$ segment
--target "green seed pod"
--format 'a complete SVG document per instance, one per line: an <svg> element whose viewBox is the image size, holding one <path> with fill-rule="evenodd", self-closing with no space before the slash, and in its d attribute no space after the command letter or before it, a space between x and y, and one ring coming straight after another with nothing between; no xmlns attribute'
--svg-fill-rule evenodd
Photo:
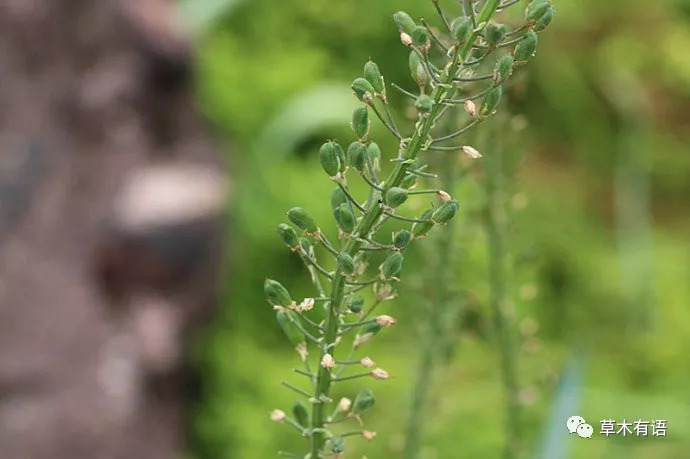
<svg viewBox="0 0 690 459"><path fill-rule="evenodd" d="M381 155L381 151L379 146L374 142L370 142L366 148L366 156L371 168L376 171L380 170Z"/></svg>
<svg viewBox="0 0 690 459"><path fill-rule="evenodd" d="M371 83L364 78L359 77L354 80L351 87L354 93L358 99L367 103L372 102L375 90Z"/></svg>
<svg viewBox="0 0 690 459"><path fill-rule="evenodd" d="M456 214L459 209L459 204L457 200L453 200L443 202L433 213L432 220L436 223L442 224L446 223L452 219Z"/></svg>
<svg viewBox="0 0 690 459"><path fill-rule="evenodd" d="M337 263L339 271L347 276L354 274L355 270L355 264L353 258L347 253L343 252L338 256Z"/></svg>
<svg viewBox="0 0 690 459"><path fill-rule="evenodd" d="M433 99L429 95L423 94L418 97L415 105L421 113L426 114L430 113L433 107Z"/></svg>
<svg viewBox="0 0 690 459"><path fill-rule="evenodd" d="M352 405L352 411L357 414L361 414L372 408L375 404L375 397L373 392L369 389L364 389L357 395Z"/></svg>
<svg viewBox="0 0 690 459"><path fill-rule="evenodd" d="M306 428L309 424L309 412L307 407L305 403L298 399L294 404L292 408L292 412L295 419L299 425Z"/></svg>
<svg viewBox="0 0 690 459"><path fill-rule="evenodd" d="M334 453L343 453L345 450L345 442L343 437L338 435L333 435L335 436L330 437L329 441L331 445L331 451Z"/></svg>
<svg viewBox="0 0 690 459"><path fill-rule="evenodd" d="M298 237L294 229L290 226L286 224L282 223L278 227L278 233L283 241L286 245L293 250L297 248L299 241Z"/></svg>
<svg viewBox="0 0 690 459"><path fill-rule="evenodd" d="M426 236L435 223L431 220L433 213L433 209L429 209L424 212L420 218L420 220L429 220L425 222L418 222L414 223L411 230L413 238L422 238Z"/></svg>
<svg viewBox="0 0 690 459"><path fill-rule="evenodd" d="M294 207L288 211L287 215L289 220L295 225L299 228L310 233L316 233L318 229L315 221L307 211L300 207Z"/></svg>
<svg viewBox="0 0 690 459"><path fill-rule="evenodd" d="M322 167L327 174L332 177L336 175L341 169L341 160L339 150L342 151L342 147L335 142L329 141L322 145L319 151L320 160Z"/></svg>
<svg viewBox="0 0 690 459"><path fill-rule="evenodd" d="M485 27L484 32L484 37L486 41L489 46L494 46L498 44L505 36L507 31L506 26L502 24L498 24L491 22Z"/></svg>
<svg viewBox="0 0 690 459"><path fill-rule="evenodd" d="M385 279L389 279L394 277L398 277L401 272L404 259L404 257L401 252L396 251L390 253L380 267L381 276Z"/></svg>
<svg viewBox="0 0 690 459"><path fill-rule="evenodd" d="M429 44L429 35L427 30L423 27L416 27L411 36L413 43L416 47L421 48Z"/></svg>
<svg viewBox="0 0 690 459"><path fill-rule="evenodd" d="M401 182L401 187L409 189L410 188L416 184L417 180L417 176L413 174L409 174L405 176L405 177Z"/></svg>
<svg viewBox="0 0 690 459"><path fill-rule="evenodd" d="M313 244L308 238L302 237L300 238L299 239L299 243L302 251L310 256L313 255Z"/></svg>
<svg viewBox="0 0 690 459"><path fill-rule="evenodd" d="M276 318L281 328L288 338L292 344L296 346L306 341L304 335L291 319L298 320L291 311L278 310L276 314Z"/></svg>
<svg viewBox="0 0 690 459"><path fill-rule="evenodd" d="M363 297L359 296L353 296L348 299L346 303L348 310L354 313L360 313L363 309L365 301Z"/></svg>
<svg viewBox="0 0 690 459"><path fill-rule="evenodd" d="M458 41L463 42L466 40L469 33L472 28L472 20L468 17L462 16L455 19L451 25L452 33L453 37Z"/></svg>
<svg viewBox="0 0 690 459"><path fill-rule="evenodd" d="M352 233L354 229L356 220L354 215L350 207L347 203L343 203L336 208L334 212L336 221L343 232L348 233Z"/></svg>
<svg viewBox="0 0 690 459"><path fill-rule="evenodd" d="M337 208L342 204L347 204L348 200L347 196L343 190L339 187L334 189L331 195L330 201L331 205L334 215Z"/></svg>
<svg viewBox="0 0 690 459"><path fill-rule="evenodd" d="M415 30L417 26L413 19L404 11L400 11L395 13L393 17L394 21L398 28L400 32L404 32L410 35L412 35Z"/></svg>
<svg viewBox="0 0 690 459"><path fill-rule="evenodd" d="M540 20L547 11L550 5L548 1L544 0L533 0L528 6L526 10L526 19L530 22L535 22Z"/></svg>
<svg viewBox="0 0 690 459"><path fill-rule="evenodd" d="M357 137L361 139L366 137L369 131L370 123L368 115L368 111L366 107L359 107L354 110L352 116L351 126L353 131Z"/></svg>
<svg viewBox="0 0 690 459"><path fill-rule="evenodd" d="M496 108L500 102L502 95L502 86L499 85L492 88L487 94L484 98L482 109L482 115L488 115L492 113Z"/></svg>
<svg viewBox="0 0 690 459"><path fill-rule="evenodd" d="M515 61L519 62L523 62L528 60L534 55L538 42L538 38L536 33L530 30L518 43L515 48L514 55Z"/></svg>
<svg viewBox="0 0 690 459"><path fill-rule="evenodd" d="M428 82L429 78L424 67L420 58L416 52L412 51L409 58L409 65L412 78L417 82L420 87L426 86Z"/></svg>
<svg viewBox="0 0 690 459"><path fill-rule="evenodd" d="M552 21L555 13L555 8L550 4L546 12L541 17L535 25L533 30L537 31L541 31L545 29Z"/></svg>
<svg viewBox="0 0 690 459"><path fill-rule="evenodd" d="M389 206L395 208L401 205L407 200L408 194L407 190L399 187L392 187L386 192L385 197L385 203Z"/></svg>
<svg viewBox="0 0 690 459"><path fill-rule="evenodd" d="M364 169L366 162L366 147L362 142L356 141L352 142L348 148L348 160L350 165L355 168L360 172Z"/></svg>
<svg viewBox="0 0 690 459"><path fill-rule="evenodd" d="M411 239L411 234L409 230L403 229L393 235L393 245L398 249L402 250L406 248L409 243Z"/></svg>
<svg viewBox="0 0 690 459"><path fill-rule="evenodd" d="M513 68L514 60L513 56L509 55L503 55L497 62L494 71L493 75L494 83L498 84L504 81L511 75Z"/></svg>
<svg viewBox="0 0 690 459"><path fill-rule="evenodd" d="M380 72L378 65L373 61L369 60L364 67L363 74L366 80L370 83L377 93L382 93L384 90L384 85L383 78Z"/></svg>
<svg viewBox="0 0 690 459"><path fill-rule="evenodd" d="M270 304L276 306L281 306L286 307L290 306L293 302L287 289L283 285L276 281L271 279L266 279L264 283L264 289L266 297Z"/></svg>
<svg viewBox="0 0 690 459"><path fill-rule="evenodd" d="M378 333L382 328L382 326L376 323L372 323L362 327L361 335L370 334L374 335Z"/></svg>

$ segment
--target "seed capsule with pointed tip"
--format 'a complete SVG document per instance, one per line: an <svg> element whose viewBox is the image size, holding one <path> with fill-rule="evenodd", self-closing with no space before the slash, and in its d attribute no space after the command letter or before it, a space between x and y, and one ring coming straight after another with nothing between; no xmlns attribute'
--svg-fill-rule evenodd
<svg viewBox="0 0 690 459"><path fill-rule="evenodd" d="M459 209L459 202L455 200L445 201L433 212L432 219L435 223L442 224L446 223L452 219L456 214Z"/></svg>
<svg viewBox="0 0 690 459"><path fill-rule="evenodd" d="M491 22L485 27L484 32L484 37L486 41L489 46L495 46L505 37L507 30L505 24L499 24Z"/></svg>
<svg viewBox="0 0 690 459"><path fill-rule="evenodd" d="M330 140L322 145L319 151L319 157L323 170L331 177L335 176L341 169L341 162L339 150L343 151L339 144Z"/></svg>
<svg viewBox="0 0 690 459"><path fill-rule="evenodd" d="M299 320L292 311L278 310L276 313L276 318L281 328L292 344L296 346L306 341L304 335L293 321L294 320Z"/></svg>
<svg viewBox="0 0 690 459"><path fill-rule="evenodd" d="M399 206L405 202L408 197L408 193L405 189L398 187L392 187L386 192L385 197L385 203L389 206L394 208Z"/></svg>
<svg viewBox="0 0 690 459"><path fill-rule="evenodd" d="M370 142L366 148L366 156L371 168L375 171L378 171L380 168L381 156L381 152L380 148L376 142Z"/></svg>
<svg viewBox="0 0 690 459"><path fill-rule="evenodd" d="M427 73L418 55L415 51L412 51L409 58L409 65L412 78L417 82L420 87L426 86L428 82L429 78Z"/></svg>
<svg viewBox="0 0 690 459"><path fill-rule="evenodd" d="M291 305L293 301L290 296L289 292L283 285L276 281L271 279L266 279L264 283L264 289L266 297L270 304L276 306L280 306L287 307Z"/></svg>
<svg viewBox="0 0 690 459"><path fill-rule="evenodd" d="M424 94L419 96L415 104L415 105L421 113L426 114L430 113L433 107L433 99L428 95Z"/></svg>
<svg viewBox="0 0 690 459"><path fill-rule="evenodd" d="M351 87L354 93L359 100L369 103L373 100L373 96L376 91L369 81L364 78L359 77L354 80Z"/></svg>
<svg viewBox="0 0 690 459"><path fill-rule="evenodd" d="M352 405L352 412L357 414L361 414L372 408L375 404L375 397L373 391L369 389L364 389L357 395Z"/></svg>
<svg viewBox="0 0 690 459"><path fill-rule="evenodd" d="M514 57L510 55L503 55L497 62L494 69L493 76L494 83L497 84L501 83L507 79L511 75L513 68L514 61Z"/></svg>
<svg viewBox="0 0 690 459"><path fill-rule="evenodd" d="M299 425L306 428L309 424L309 411L305 403L298 399L294 404L292 408L292 412L295 419Z"/></svg>
<svg viewBox="0 0 690 459"><path fill-rule="evenodd" d="M381 93L384 91L384 87L383 78L380 72L379 68L377 64L370 59L365 65L363 70L363 74L366 80L370 83L377 93Z"/></svg>
<svg viewBox="0 0 690 459"><path fill-rule="evenodd" d="M431 218L433 214L433 209L429 209L424 212L420 218L420 220L426 220L423 222L415 222L413 225L411 230L413 238L422 238L426 236L434 224Z"/></svg>
<svg viewBox="0 0 690 459"><path fill-rule="evenodd" d="M419 48L422 48L430 43L428 31L427 32L426 28L420 26L415 28L411 35L412 40L414 45Z"/></svg>
<svg viewBox="0 0 690 459"><path fill-rule="evenodd" d="M330 437L329 441L331 445L331 450L332 452L337 454L342 453L345 451L345 442L343 437L338 435L333 435L335 436Z"/></svg>
<svg viewBox="0 0 690 459"><path fill-rule="evenodd" d="M534 21L539 21L547 11L550 5L548 1L544 0L533 0L528 6L526 10L526 19L531 22Z"/></svg>
<svg viewBox="0 0 690 459"><path fill-rule="evenodd" d="M289 220L299 228L307 232L312 233L316 233L318 229L314 219L307 211L300 207L294 207L288 211L287 215Z"/></svg>
<svg viewBox="0 0 690 459"><path fill-rule="evenodd" d="M361 139L367 136L370 127L370 123L368 115L368 111L366 107L359 107L354 110L352 116L351 126L356 136Z"/></svg>
<svg viewBox="0 0 690 459"><path fill-rule="evenodd" d="M484 98L482 109L482 115L488 115L492 113L496 108L500 102L502 95L502 86L499 85L492 88L487 94Z"/></svg>
<svg viewBox="0 0 690 459"><path fill-rule="evenodd" d="M330 200L331 206L335 216L335 210L342 204L348 204L348 198L345 192L339 187L334 189L331 195Z"/></svg>
<svg viewBox="0 0 690 459"><path fill-rule="evenodd" d="M360 296L353 296L347 300L346 305L349 311L353 313L358 313L362 311L365 303L364 298Z"/></svg>
<svg viewBox="0 0 690 459"><path fill-rule="evenodd" d="M402 11L398 11L393 17L395 23L400 31L411 35L417 27L415 22L406 12Z"/></svg>
<svg viewBox="0 0 690 459"><path fill-rule="evenodd" d="M298 237L294 229L290 226L282 222L278 227L278 233L283 241L286 245L293 250L297 248L299 241Z"/></svg>
<svg viewBox="0 0 690 459"><path fill-rule="evenodd" d="M401 252L396 251L390 253L380 267L381 274L384 279L388 279L399 276L401 272L404 259L404 257Z"/></svg>
<svg viewBox="0 0 690 459"><path fill-rule="evenodd" d="M454 20L451 26L452 34L455 39L461 42L465 41L469 33L472 28L472 22L471 18L462 16Z"/></svg>
<svg viewBox="0 0 690 459"><path fill-rule="evenodd" d="M355 227L356 220L354 215L350 207L347 203L343 203L336 208L334 212L336 221L341 229L344 233L352 233Z"/></svg>
<svg viewBox="0 0 690 459"><path fill-rule="evenodd" d="M530 30L520 41L515 48L514 55L515 61L519 62L523 62L529 60L535 53L538 42L538 38L536 33Z"/></svg>
<svg viewBox="0 0 690 459"><path fill-rule="evenodd" d="M338 257L337 262L339 271L347 276L354 274L355 270L355 264L353 259L348 253L342 252Z"/></svg>
<svg viewBox="0 0 690 459"><path fill-rule="evenodd" d="M347 155L349 164L356 169L361 172L364 168L366 163L366 145L358 141L356 141L351 143L348 149Z"/></svg>
<svg viewBox="0 0 690 459"><path fill-rule="evenodd" d="M535 31L541 31L545 29L552 21L555 13L555 9L553 5L549 5L546 12L544 13L535 25L534 28Z"/></svg>
<svg viewBox="0 0 690 459"><path fill-rule="evenodd" d="M397 249L402 250L406 248L409 243L411 239L411 234L409 230L403 229L393 235L393 244Z"/></svg>

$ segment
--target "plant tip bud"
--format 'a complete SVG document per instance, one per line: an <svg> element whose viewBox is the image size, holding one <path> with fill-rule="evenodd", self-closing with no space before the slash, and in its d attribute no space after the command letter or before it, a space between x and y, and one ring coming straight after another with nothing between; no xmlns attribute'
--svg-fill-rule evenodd
<svg viewBox="0 0 690 459"><path fill-rule="evenodd" d="M389 327L395 325L397 322L394 318L388 315L381 315L376 317L376 323L382 327Z"/></svg>
<svg viewBox="0 0 690 459"><path fill-rule="evenodd" d="M476 105L472 100L466 100L464 104L465 111L471 116L476 116L477 112Z"/></svg>
<svg viewBox="0 0 690 459"><path fill-rule="evenodd" d="M376 364L375 363L369 356L365 357L360 360L360 364L366 368L370 368L374 366Z"/></svg>
<svg viewBox="0 0 690 459"><path fill-rule="evenodd" d="M366 441L371 442L377 434L376 432L364 430L362 432L362 436Z"/></svg>
<svg viewBox="0 0 690 459"><path fill-rule="evenodd" d="M377 368L373 370L370 374L374 379L381 380L386 380L390 378L389 373L381 368Z"/></svg>
<svg viewBox="0 0 690 459"><path fill-rule="evenodd" d="M270 413L270 417L271 421L276 422L282 423L286 418L286 415L282 410L276 409Z"/></svg>
<svg viewBox="0 0 690 459"><path fill-rule="evenodd" d="M482 157L482 154L477 150L471 146L462 146L462 150L465 154L468 157L472 159L478 159Z"/></svg>
<svg viewBox="0 0 690 459"><path fill-rule="evenodd" d="M439 190L437 193L442 201L449 201L452 199L450 195L446 192L442 190Z"/></svg>
<svg viewBox="0 0 690 459"><path fill-rule="evenodd" d="M321 364L322 367L328 369L332 369L335 365L335 361L332 356L332 355L327 353L322 357Z"/></svg>
<svg viewBox="0 0 690 459"><path fill-rule="evenodd" d="M345 397L341 398L338 404L338 410L342 412L347 412L349 411L352 404L351 400Z"/></svg>
<svg viewBox="0 0 690 459"><path fill-rule="evenodd" d="M404 32L400 32L400 40L402 44L408 47L412 46L413 43L412 38L410 35Z"/></svg>

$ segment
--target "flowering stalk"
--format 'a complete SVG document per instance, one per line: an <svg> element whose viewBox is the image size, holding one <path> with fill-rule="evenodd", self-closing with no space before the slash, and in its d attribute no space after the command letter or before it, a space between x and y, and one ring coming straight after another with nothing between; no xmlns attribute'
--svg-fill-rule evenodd
<svg viewBox="0 0 690 459"><path fill-rule="evenodd" d="M309 399L311 413L299 402L293 407L294 421L282 412L274 413L272 420L292 424L309 442L307 454L283 453L310 459L343 454L346 438L353 435L352 431L338 433L338 424L351 420L363 423L361 415L374 404L374 393L368 389L361 391L352 403L340 401L333 412L328 408L334 403L330 396L332 386L342 381L365 378L384 380L390 377L382 368L369 369L374 363L370 358L354 359L356 352L382 330L395 324L395 319L386 315L373 316L374 309L381 303L395 297L395 287L401 276L405 249L410 242L424 238L434 226L447 224L457 213L460 204L443 190L413 190L419 177L430 176L419 156L421 152L431 150L462 151L473 159L482 155L468 145L438 145L458 137L493 114L501 96L502 86L516 67L526 62L534 53L537 41L535 30L542 30L550 21L553 10L548 0L533 0L528 7L528 23L508 39L505 27L488 21L513 1L487 0L477 14L472 3L472 13L448 22L437 1L433 1L451 35L441 38L425 25L419 25L403 11L393 15L403 44L410 48L410 68L419 90L417 95L395 86L415 100L418 116L413 132L408 138L399 130L391 113L385 81L376 64L370 61L364 67L363 78L354 79L351 90L364 105L354 111L351 125L357 139L345 150L335 140L324 143L319 152L322 168L337 185L331 197L334 217L339 227L337 245L331 242L308 212L296 206L286 214L293 225L280 224L279 234L288 247L298 253L307 266L319 295L296 304L281 283L266 279L265 290L268 300L276 310L278 322L295 346L306 368L294 370L309 379L311 391L286 383L286 387ZM369 138L370 112L400 141L400 147L392 169L385 180L380 181L382 155L378 145ZM453 106L469 106L468 102L481 99L482 103L470 125L454 133L439 133L436 124ZM399 210L407 200L428 193L437 194L440 203L419 216L402 215ZM370 188L368 198L360 201L349 191L348 180L352 174L360 177ZM473 80L479 66L489 55L500 55L493 64L493 72L481 80ZM387 243L381 239L381 226L392 219L402 226ZM320 245L335 259L335 269L329 271L317 258L315 249ZM354 335L350 355L341 361L335 350L346 338ZM489 79L487 87L468 97L456 98L458 92ZM307 342L318 347L318 370L311 370ZM375 302L366 310L359 290L373 288ZM369 261L378 254L384 255L376 273L368 269ZM324 319L317 323L309 314L317 305L323 308ZM360 434L365 440L373 440L375 432L362 430ZM438 57L432 49L432 42L443 51ZM354 367L350 375L342 374Z"/></svg>

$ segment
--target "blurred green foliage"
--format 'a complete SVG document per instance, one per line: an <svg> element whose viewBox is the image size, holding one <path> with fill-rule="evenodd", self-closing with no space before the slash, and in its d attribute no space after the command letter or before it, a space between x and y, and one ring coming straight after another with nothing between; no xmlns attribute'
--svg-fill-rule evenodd
<svg viewBox="0 0 690 459"><path fill-rule="evenodd" d="M521 329L520 379L525 413L524 457L531 457L543 441L564 364L573 353L585 356L587 369L578 413L595 426L595 436L587 441L567 436L565 428L558 430L576 458L684 458L690 445L690 269L690 157L687 146L690 139L690 3L686 0L556 0L557 18L540 43L536 59L508 90L508 111L515 113L512 147L517 179L507 188L511 297ZM406 50L400 44L390 14L400 9L432 19L430 4L413 0L348 1L248 0L228 9L217 8L212 17L201 16L207 25L198 42L198 91L201 108L226 136L235 185L230 225L227 284L217 319L196 346L195 355L204 373L202 396L195 408L190 456L200 458L267 458L296 441L286 427L268 422L270 409L291 406L294 395L279 386L295 356L283 338L261 291L264 277L278 278L298 297L309 295L308 277L299 259L286 251L274 232L286 209L299 204L317 216L324 231L335 231L327 198L333 186L322 173L317 160L317 148L325 138L350 139L346 122L352 106L347 87L370 56L379 64L387 80L410 86ZM499 457L502 443L502 399L495 346L489 319L485 243L476 214L483 201L474 176L482 173L479 162L453 192L464 204L455 244L462 248L455 272L465 310L457 325L457 342L448 367L436 377L424 454L426 458ZM373 344L377 361L396 378L375 386L380 406L367 425L379 432L377 439L345 457L399 457L418 337L414 324L424 306L425 294L421 277L406 284L399 298L388 308L400 323ZM622 246L617 221L626 188L616 188L615 178L635 149L635 172L649 182L647 201L632 200L633 209L647 217L632 229L633 242ZM599 435L599 420L604 419L668 419L667 438L606 438ZM622 279L630 262L644 265L634 284L642 284L650 297L640 298ZM395 154L395 144L376 128L373 133L388 158ZM630 319L636 307L645 309L643 327ZM411 265L424 266L424 251L416 250ZM394 99L403 112L406 101ZM443 2L452 10L458 2Z"/></svg>

